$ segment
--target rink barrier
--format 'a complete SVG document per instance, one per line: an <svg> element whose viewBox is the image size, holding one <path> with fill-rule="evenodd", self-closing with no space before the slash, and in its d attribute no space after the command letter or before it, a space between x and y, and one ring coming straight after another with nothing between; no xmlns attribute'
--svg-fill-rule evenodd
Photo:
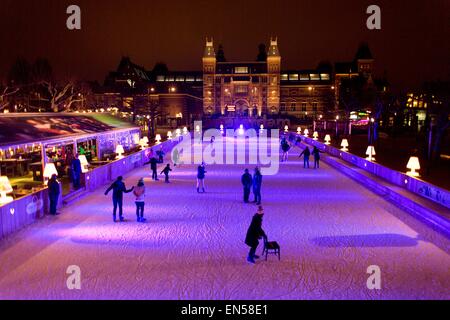
<svg viewBox="0 0 450 320"><path fill-rule="evenodd" d="M13 234L27 226L32 224L46 216L49 211L49 206L48 187L41 190L16 200L0 207L0 239ZM158 145L153 146L146 149L94 169L84 174L84 178L86 190L85 194L89 194L89 192L97 191L99 188L103 188L117 178L118 176L125 175L133 170L141 167L149 160L148 156L153 148L154 153L162 147L167 156L173 148L179 141L166 141ZM58 209L63 208L63 202L62 197L59 197Z"/></svg>
<svg viewBox="0 0 450 320"><path fill-rule="evenodd" d="M314 146L329 155L323 159L327 163L375 192L391 201L409 213L448 235L450 235L450 196L450 192L426 182L367 160L310 138L301 135L295 134L296 137L300 137L303 142L309 145Z"/></svg>

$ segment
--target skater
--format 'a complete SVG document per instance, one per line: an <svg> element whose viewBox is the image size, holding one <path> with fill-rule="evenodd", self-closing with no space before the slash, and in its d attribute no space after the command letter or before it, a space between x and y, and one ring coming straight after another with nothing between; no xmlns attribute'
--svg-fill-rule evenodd
<svg viewBox="0 0 450 320"><path fill-rule="evenodd" d="M250 251L247 260L249 263L256 264L255 259L259 259L260 257L256 255L256 250L259 245L259 241L262 237L267 238L266 234L262 228L262 224L264 213L263 209L260 205L258 212L253 216L251 224L248 230L245 242L250 248Z"/></svg>
<svg viewBox="0 0 450 320"><path fill-rule="evenodd" d="M48 183L48 189L50 205L50 214L54 216L58 215L57 210L57 205L60 193L60 186L55 173L51 178Z"/></svg>
<svg viewBox="0 0 450 320"><path fill-rule="evenodd" d="M146 220L144 217L145 197L145 193L146 189L145 188L144 180L145 179L141 178L138 183L133 192L136 198L135 202L136 206L136 210L137 222L142 222L143 224Z"/></svg>
<svg viewBox="0 0 450 320"><path fill-rule="evenodd" d="M73 158L71 162L72 181L74 190L76 190L80 189L81 185L80 184L81 175L82 171L81 162L80 162L78 154L75 154L74 160Z"/></svg>
<svg viewBox="0 0 450 320"><path fill-rule="evenodd" d="M291 147L288 141L284 138L283 138L281 146L283 153L282 158L282 162L286 162L288 161L289 151L291 148Z"/></svg>
<svg viewBox="0 0 450 320"><path fill-rule="evenodd" d="M309 169L310 167L309 160L311 153L309 147L306 147L300 155L299 157L302 157L303 154L304 158L304 166L305 170L307 168Z"/></svg>
<svg viewBox="0 0 450 320"><path fill-rule="evenodd" d="M202 164L198 167L197 180L197 192L200 193L200 186L202 189L203 193L205 193L205 183L204 183L206 171L205 164L203 161Z"/></svg>
<svg viewBox="0 0 450 320"><path fill-rule="evenodd" d="M125 221L124 220L123 215L123 193L129 193L133 191L134 187L130 188L132 189L127 190L125 185L123 181L123 177L119 176L115 182L106 190L105 195L106 196L112 189L113 191L113 207L114 205L113 214L113 218L114 222L116 222L116 218L117 206L119 209L119 217L121 222Z"/></svg>
<svg viewBox="0 0 450 320"><path fill-rule="evenodd" d="M321 158L320 153L324 153L321 151L316 147L314 147L312 154L314 157L314 169L319 169L320 167L320 160Z"/></svg>
<svg viewBox="0 0 450 320"><path fill-rule="evenodd" d="M254 203L256 203L256 205L261 205L261 195L262 179L262 175L258 167L257 168L256 166L255 171L253 178L253 187L254 199Z"/></svg>
<svg viewBox="0 0 450 320"><path fill-rule="evenodd" d="M241 180L244 190L244 203L249 203L249 198L253 181L252 175L250 174L248 169L245 169L245 173L242 176Z"/></svg>
<svg viewBox="0 0 450 320"><path fill-rule="evenodd" d="M159 158L159 163L163 163L164 161L165 151L164 153L163 148L162 145L159 151L157 151L157 154Z"/></svg>
<svg viewBox="0 0 450 320"><path fill-rule="evenodd" d="M149 162L145 163L145 165L150 164L150 166L152 173L152 180L157 181L159 181L157 172L157 168L158 160L154 157L152 157Z"/></svg>
<svg viewBox="0 0 450 320"><path fill-rule="evenodd" d="M172 155L172 159L174 164L174 168L175 166L176 168L179 161L180 155L178 148L175 148Z"/></svg>
<svg viewBox="0 0 450 320"><path fill-rule="evenodd" d="M165 176L165 183L170 183L169 178L169 172L173 171L172 170L169 163L168 165L167 163L167 165L164 169L160 174L164 174Z"/></svg>

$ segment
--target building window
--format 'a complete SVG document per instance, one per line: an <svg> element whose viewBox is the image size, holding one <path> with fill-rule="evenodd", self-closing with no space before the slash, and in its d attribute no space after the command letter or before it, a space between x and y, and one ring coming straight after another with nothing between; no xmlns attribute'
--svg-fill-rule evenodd
<svg viewBox="0 0 450 320"><path fill-rule="evenodd" d="M316 81L320 80L320 75L318 74L310 74L310 77L312 81Z"/></svg>
<svg viewBox="0 0 450 320"><path fill-rule="evenodd" d="M302 104L302 111L305 112L307 111L307 104L308 103L304 102Z"/></svg>
<svg viewBox="0 0 450 320"><path fill-rule="evenodd" d="M191 76L187 76L186 78L186 82L194 82L195 81L195 77Z"/></svg>
<svg viewBox="0 0 450 320"><path fill-rule="evenodd" d="M313 112L317 112L318 110L318 103L317 102L313 102L312 104Z"/></svg>
<svg viewBox="0 0 450 320"><path fill-rule="evenodd" d="M289 77L289 75L287 74L282 74L281 77L282 82L283 81L287 81Z"/></svg>
<svg viewBox="0 0 450 320"><path fill-rule="evenodd" d="M328 74L321 74L320 76L322 81L329 81L330 79L330 75Z"/></svg>
<svg viewBox="0 0 450 320"><path fill-rule="evenodd" d="M249 72L248 67L236 67L235 69L235 73L238 74L248 74Z"/></svg>
<svg viewBox="0 0 450 320"><path fill-rule="evenodd" d="M185 77L183 76L177 76L176 79L177 82L184 82L185 81Z"/></svg>
<svg viewBox="0 0 450 320"><path fill-rule="evenodd" d="M164 82L165 81L165 77L163 76L157 76L157 82Z"/></svg>
<svg viewBox="0 0 450 320"><path fill-rule="evenodd" d="M248 92L248 87L246 86L236 86L235 91L236 93L245 94L243 93L247 94Z"/></svg>
<svg viewBox="0 0 450 320"><path fill-rule="evenodd" d="M299 79L299 75L297 74L290 74L289 76L289 80L292 81L298 81Z"/></svg>
<svg viewBox="0 0 450 320"><path fill-rule="evenodd" d="M286 110L286 106L283 102L280 106L280 111L285 112Z"/></svg>
<svg viewBox="0 0 450 320"><path fill-rule="evenodd" d="M310 79L308 74L301 74L300 76L300 80L303 81L309 81Z"/></svg>
<svg viewBox="0 0 450 320"><path fill-rule="evenodd" d="M291 103L291 112L295 112L296 110L296 103Z"/></svg>

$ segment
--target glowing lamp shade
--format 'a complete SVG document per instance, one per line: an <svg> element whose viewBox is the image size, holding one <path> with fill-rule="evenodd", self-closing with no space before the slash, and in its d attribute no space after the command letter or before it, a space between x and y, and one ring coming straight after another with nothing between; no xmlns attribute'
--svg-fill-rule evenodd
<svg viewBox="0 0 450 320"><path fill-rule="evenodd" d="M181 136L181 129L177 129L176 132L176 136L179 137Z"/></svg>
<svg viewBox="0 0 450 320"><path fill-rule="evenodd" d="M368 146L366 153L366 155L369 157L365 158L369 161L376 161L375 157L374 157L376 154L375 147L373 146Z"/></svg>
<svg viewBox="0 0 450 320"><path fill-rule="evenodd" d="M145 137L141 139L143 143L144 142L146 144L150 143L149 142L149 141L148 137Z"/></svg>
<svg viewBox="0 0 450 320"><path fill-rule="evenodd" d="M238 133L239 131L239 135L244 135L244 126L245 125L241 124Z"/></svg>
<svg viewBox="0 0 450 320"><path fill-rule="evenodd" d="M54 175L58 175L58 173L54 163L47 163L45 166L43 176L45 180L45 185L49 184L48 183L48 179L49 179Z"/></svg>
<svg viewBox="0 0 450 320"><path fill-rule="evenodd" d="M172 132L170 130L167 134L168 139L171 140L173 136Z"/></svg>
<svg viewBox="0 0 450 320"><path fill-rule="evenodd" d="M324 141L325 139L325 144L328 145L332 144L331 143L331 136L328 134L326 135Z"/></svg>
<svg viewBox="0 0 450 320"><path fill-rule="evenodd" d="M306 129L304 131L304 136L308 137L309 135L309 131L310 130Z"/></svg>
<svg viewBox="0 0 450 320"><path fill-rule="evenodd" d="M319 137L319 135L317 131L313 133L313 137L315 141L317 141Z"/></svg>
<svg viewBox="0 0 450 320"><path fill-rule="evenodd" d="M160 134L157 134L155 138L155 140L157 143L157 144L161 143L162 138Z"/></svg>
<svg viewBox="0 0 450 320"><path fill-rule="evenodd" d="M341 150L346 152L347 151L348 151L349 144L347 139L343 139L341 145L342 149Z"/></svg>
<svg viewBox="0 0 450 320"><path fill-rule="evenodd" d="M88 168L89 164L87 159L85 155L81 155L80 154L79 159L81 163L82 173L87 173L89 171Z"/></svg>
<svg viewBox="0 0 450 320"><path fill-rule="evenodd" d="M123 155L125 151L124 150L123 146L122 145L118 145L117 144L116 149L115 151L117 155L117 159L119 159L123 158Z"/></svg>
<svg viewBox="0 0 450 320"><path fill-rule="evenodd" d="M200 127L198 124L196 127L196 132L200 132Z"/></svg>
<svg viewBox="0 0 450 320"><path fill-rule="evenodd" d="M9 193L13 192L13 189L9 181L8 177L4 176L0 176L0 204L6 204L13 201L13 199L14 198L10 197L5 196Z"/></svg>
<svg viewBox="0 0 450 320"><path fill-rule="evenodd" d="M262 124L261 123L260 128L261 131L264 130L264 125Z"/></svg>
<svg viewBox="0 0 450 320"><path fill-rule="evenodd" d="M298 127L297 129L297 133L300 134L301 134L302 130L301 131L301 127Z"/></svg>
<svg viewBox="0 0 450 320"><path fill-rule="evenodd" d="M418 177L421 175L415 170L420 170L421 168L420 163L418 157L410 157L409 162L408 160L407 168L411 170L408 173L407 171L407 175L414 177Z"/></svg>
<svg viewBox="0 0 450 320"><path fill-rule="evenodd" d="M284 128L284 131L287 132L289 131L289 127L287 124Z"/></svg>
<svg viewBox="0 0 450 320"><path fill-rule="evenodd" d="M189 132L187 127L184 127L183 130L183 134L187 134Z"/></svg>
<svg viewBox="0 0 450 320"><path fill-rule="evenodd" d="M223 131L224 130L224 126L222 123L220 126L220 130Z"/></svg>

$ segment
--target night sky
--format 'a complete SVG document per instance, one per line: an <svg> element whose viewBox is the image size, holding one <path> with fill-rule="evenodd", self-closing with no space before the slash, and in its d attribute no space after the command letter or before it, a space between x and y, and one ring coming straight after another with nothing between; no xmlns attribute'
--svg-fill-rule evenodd
<svg viewBox="0 0 450 320"><path fill-rule="evenodd" d="M133 61L150 69L159 61L165 61L171 70L201 70L201 57L206 36L213 36L216 44L223 43L227 60L252 60L256 59L258 43L269 41L270 35L277 35L285 69L314 68L322 59L334 62L352 60L359 42L367 40L377 61L376 65L378 76L386 73L394 88L404 88L418 85L425 80L450 79L450 0L409 1L351 0L283 0L278 1L228 0L191 1L185 0L78 0L74 1L56 0L1 0L0 27L0 76L5 77L10 66L17 56L22 56L32 61L38 57L45 57L49 59L58 78L77 77L89 80L103 80L108 71L115 69L122 55L129 55ZM66 29L66 8L71 4L78 4L82 10L82 31L70 31ZM382 8L382 31L371 31L366 28L366 8L373 3Z"/></svg>

